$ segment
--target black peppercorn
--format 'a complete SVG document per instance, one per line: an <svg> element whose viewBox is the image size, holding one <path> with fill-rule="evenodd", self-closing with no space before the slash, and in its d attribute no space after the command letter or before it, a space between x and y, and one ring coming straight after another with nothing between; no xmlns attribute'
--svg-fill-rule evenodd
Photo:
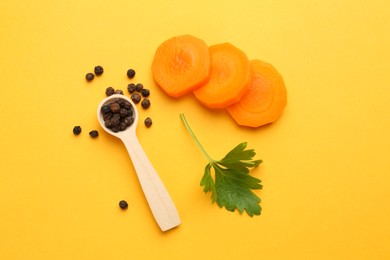
<svg viewBox="0 0 390 260"><path fill-rule="evenodd" d="M102 75L104 71L103 67L98 65L99 66L95 66L94 71L97 76L98 76Z"/></svg>
<svg viewBox="0 0 390 260"><path fill-rule="evenodd" d="M104 122L106 127L109 128L113 127L112 126L111 121L109 120L105 120Z"/></svg>
<svg viewBox="0 0 390 260"><path fill-rule="evenodd" d="M136 86L136 90L137 92L141 92L143 89L143 84L139 83L137 83Z"/></svg>
<svg viewBox="0 0 390 260"><path fill-rule="evenodd" d="M121 121L119 125L120 132L121 131L122 131L126 130L127 126L127 124L123 121Z"/></svg>
<svg viewBox="0 0 390 260"><path fill-rule="evenodd" d="M113 126L118 126L120 122L120 115L116 113L108 120L110 120L110 124Z"/></svg>
<svg viewBox="0 0 390 260"><path fill-rule="evenodd" d="M122 99L119 98L114 101L117 103L122 107L125 101L126 100Z"/></svg>
<svg viewBox="0 0 390 260"><path fill-rule="evenodd" d="M125 118L123 122L125 122L126 126L131 126L133 124L134 120L135 119L131 116L129 116Z"/></svg>
<svg viewBox="0 0 390 260"><path fill-rule="evenodd" d="M150 91L149 90L144 88L145 89L142 89L141 93L143 97L148 97L150 95Z"/></svg>
<svg viewBox="0 0 390 260"><path fill-rule="evenodd" d="M133 69L129 69L127 72L128 79L129 78L131 79L134 78L135 74L136 74L134 70Z"/></svg>
<svg viewBox="0 0 390 260"><path fill-rule="evenodd" d="M136 88L135 84L133 83L129 83L127 88L129 93L131 94L135 92Z"/></svg>
<svg viewBox="0 0 390 260"><path fill-rule="evenodd" d="M115 93L115 89L113 87L109 87L105 89L107 90L105 92L107 96L110 96L114 94Z"/></svg>
<svg viewBox="0 0 390 260"><path fill-rule="evenodd" d="M138 104L141 100L141 95L140 95L137 93L133 93L131 96L131 100L136 104Z"/></svg>
<svg viewBox="0 0 390 260"><path fill-rule="evenodd" d="M133 116L134 112L133 109L128 109L127 112L127 116Z"/></svg>
<svg viewBox="0 0 390 260"><path fill-rule="evenodd" d="M75 135L79 135L80 134L82 130L80 126L76 126L73 128L73 132Z"/></svg>
<svg viewBox="0 0 390 260"><path fill-rule="evenodd" d="M120 108L119 113L121 117L127 117L128 115L128 110L124 108Z"/></svg>
<svg viewBox="0 0 390 260"><path fill-rule="evenodd" d="M128 208L128 204L125 200L121 200L119 203L120 208L123 209L127 209Z"/></svg>
<svg viewBox="0 0 390 260"><path fill-rule="evenodd" d="M120 110L120 105L117 103L115 102L111 104L110 107L111 112L116 113L118 113Z"/></svg>
<svg viewBox="0 0 390 260"><path fill-rule="evenodd" d="M89 135L93 138L99 137L98 136L99 134L97 130L91 130L93 131L89 132Z"/></svg>
<svg viewBox="0 0 390 260"><path fill-rule="evenodd" d="M118 89L116 90L115 90L114 94L119 94L123 95L124 94L122 90Z"/></svg>
<svg viewBox="0 0 390 260"><path fill-rule="evenodd" d="M92 81L94 78L94 74L92 73L87 73L86 76L85 75L87 81Z"/></svg>
<svg viewBox="0 0 390 260"><path fill-rule="evenodd" d="M111 106L105 105L103 106L102 106L101 110L103 114L106 114L110 113L111 110L110 107Z"/></svg>
<svg viewBox="0 0 390 260"><path fill-rule="evenodd" d="M150 100L147 98L146 98L142 100L141 105L144 109L146 109L150 107Z"/></svg>
<svg viewBox="0 0 390 260"><path fill-rule="evenodd" d="M152 124L152 119L149 117L147 117L144 121L145 126L149 128Z"/></svg>
<svg viewBox="0 0 390 260"><path fill-rule="evenodd" d="M106 114L103 113L103 118L105 121L110 119L111 118L113 114L111 113L111 109L110 112Z"/></svg>
<svg viewBox="0 0 390 260"><path fill-rule="evenodd" d="M121 106L126 109L128 110L132 109L132 106L130 102L126 100L124 100L123 104Z"/></svg>
<svg viewBox="0 0 390 260"><path fill-rule="evenodd" d="M119 130L120 130L118 126L112 126L110 129L115 133L119 132Z"/></svg>

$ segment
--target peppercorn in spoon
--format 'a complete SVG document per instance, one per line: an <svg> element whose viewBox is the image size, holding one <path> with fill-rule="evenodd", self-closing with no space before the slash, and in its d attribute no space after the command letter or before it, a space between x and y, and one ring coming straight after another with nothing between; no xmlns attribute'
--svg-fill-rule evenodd
<svg viewBox="0 0 390 260"><path fill-rule="evenodd" d="M140 183L150 208L155 219L162 231L168 230L180 225L181 222L176 208L170 196L165 187L141 146L136 135L136 129L138 121L138 112L134 103L126 96L118 94L114 94L102 100L98 107L97 113L99 122L104 130L110 134L122 140L130 156L137 174Z"/></svg>

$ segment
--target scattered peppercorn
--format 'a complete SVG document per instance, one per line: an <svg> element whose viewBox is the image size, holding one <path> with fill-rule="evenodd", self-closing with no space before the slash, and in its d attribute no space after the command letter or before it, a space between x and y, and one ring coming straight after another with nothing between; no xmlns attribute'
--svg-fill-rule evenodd
<svg viewBox="0 0 390 260"><path fill-rule="evenodd" d="M136 90L137 92L141 92L143 89L143 84L139 83L137 83L136 86Z"/></svg>
<svg viewBox="0 0 390 260"><path fill-rule="evenodd" d="M93 130L89 132L89 135L93 138L95 138L99 136L99 134L97 130Z"/></svg>
<svg viewBox="0 0 390 260"><path fill-rule="evenodd" d="M150 93L149 89L144 89L146 88L142 89L141 93L143 97L147 97L151 94Z"/></svg>
<svg viewBox="0 0 390 260"><path fill-rule="evenodd" d="M145 126L149 128L152 124L152 119L149 117L147 117L144 121Z"/></svg>
<svg viewBox="0 0 390 260"><path fill-rule="evenodd" d="M131 94L135 92L136 91L136 87L134 83L129 83L127 88L129 93Z"/></svg>
<svg viewBox="0 0 390 260"><path fill-rule="evenodd" d="M141 100L141 95L140 95L137 93L133 93L131 96L131 100L136 104L138 104Z"/></svg>
<svg viewBox="0 0 390 260"><path fill-rule="evenodd" d="M80 126L76 126L73 128L73 132L75 135L79 135L80 134L82 130Z"/></svg>
<svg viewBox="0 0 390 260"><path fill-rule="evenodd" d="M123 209L127 209L128 208L128 204L125 200L121 200L119 203L120 208Z"/></svg>
<svg viewBox="0 0 390 260"><path fill-rule="evenodd" d="M88 81L92 81L94 78L94 74L92 73L87 73L86 76L86 80Z"/></svg>
<svg viewBox="0 0 390 260"><path fill-rule="evenodd" d="M150 100L147 98L146 98L142 100L141 105L144 109L146 109L150 107Z"/></svg>
<svg viewBox="0 0 390 260"><path fill-rule="evenodd" d="M98 76L102 75L104 71L103 67L98 65L99 66L95 66L94 71L97 76Z"/></svg>
<svg viewBox="0 0 390 260"><path fill-rule="evenodd" d="M133 69L129 69L127 72L128 79L129 78L131 79L134 78L135 74L136 74L134 70Z"/></svg>
<svg viewBox="0 0 390 260"><path fill-rule="evenodd" d="M114 94L115 93L115 89L113 87L109 87L105 89L107 90L105 92L107 96L110 96Z"/></svg>
<svg viewBox="0 0 390 260"><path fill-rule="evenodd" d="M114 94L119 94L123 95L124 94L122 90L118 89L116 90L115 90Z"/></svg>

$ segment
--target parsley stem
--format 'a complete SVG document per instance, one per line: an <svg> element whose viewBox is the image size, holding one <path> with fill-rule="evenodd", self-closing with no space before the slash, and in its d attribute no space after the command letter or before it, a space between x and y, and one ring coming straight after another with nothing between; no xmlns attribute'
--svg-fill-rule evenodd
<svg viewBox="0 0 390 260"><path fill-rule="evenodd" d="M182 113L181 112L180 116L185 126L195 142L200 149L201 151L211 164L212 163L215 161L207 154L207 153L195 135L188 123L186 119L184 114Z"/></svg>

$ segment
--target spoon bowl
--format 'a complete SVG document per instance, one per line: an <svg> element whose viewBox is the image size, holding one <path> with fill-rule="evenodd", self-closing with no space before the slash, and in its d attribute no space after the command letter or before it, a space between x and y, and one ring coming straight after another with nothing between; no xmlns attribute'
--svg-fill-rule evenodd
<svg viewBox="0 0 390 260"><path fill-rule="evenodd" d="M127 135L129 135L131 131L135 133L138 122L138 111L135 104L134 103L131 99L123 95L119 94L114 94L102 100L98 106L97 114L99 123L106 132L120 139ZM111 103L118 99L123 99L129 102L131 105L133 112L134 122L127 128L123 131L115 132L108 128L105 124L103 114L101 110L103 106Z"/></svg>
<svg viewBox="0 0 390 260"><path fill-rule="evenodd" d="M136 136L136 129L139 119L138 111L132 100L125 96L120 94L114 94L102 100L98 106L97 113L98 120L102 128L108 133L122 140L128 152L131 159L147 201L154 217L161 230L164 231L168 230L180 225L181 221L176 208L168 192L153 166L146 155ZM123 99L130 102L133 112L134 122L123 131L115 132L106 126L101 108L117 99Z"/></svg>

